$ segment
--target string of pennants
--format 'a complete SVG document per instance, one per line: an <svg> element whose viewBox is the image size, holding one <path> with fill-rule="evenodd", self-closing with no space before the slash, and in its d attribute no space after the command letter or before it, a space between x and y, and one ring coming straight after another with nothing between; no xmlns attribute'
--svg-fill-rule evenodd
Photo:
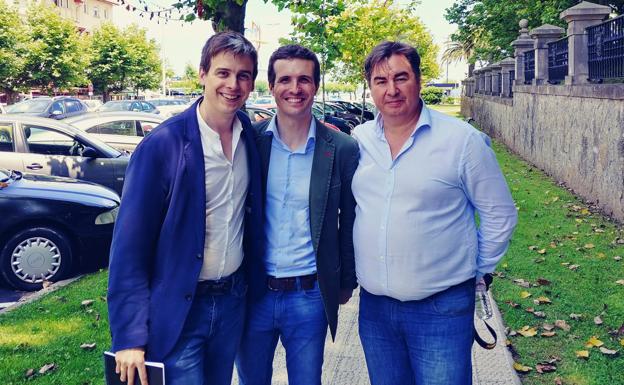
<svg viewBox="0 0 624 385"><path fill-rule="evenodd" d="M149 19L150 21L155 19L159 25L161 20L166 24L171 21L171 22L180 21L185 22L185 18L190 9L181 2L178 2L169 7L165 7L146 0L116 0L118 4L128 12L138 13L139 16ZM198 17L201 18L202 8L198 7L195 9L198 13ZM197 0L199 5L201 0ZM184 10L186 7L186 13Z"/></svg>

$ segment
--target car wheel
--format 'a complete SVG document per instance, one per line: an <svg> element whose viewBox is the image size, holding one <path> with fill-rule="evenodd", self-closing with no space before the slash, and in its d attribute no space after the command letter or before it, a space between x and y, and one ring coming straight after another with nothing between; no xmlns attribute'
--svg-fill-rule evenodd
<svg viewBox="0 0 624 385"><path fill-rule="evenodd" d="M6 282L15 288L21 290L32 291L41 289L45 281L57 281L63 278L71 271L72 261L72 253L69 240L63 233L51 228L43 227L37 227L23 230L13 235L8 241L2 250L0 256L0 262L1 272Z"/></svg>

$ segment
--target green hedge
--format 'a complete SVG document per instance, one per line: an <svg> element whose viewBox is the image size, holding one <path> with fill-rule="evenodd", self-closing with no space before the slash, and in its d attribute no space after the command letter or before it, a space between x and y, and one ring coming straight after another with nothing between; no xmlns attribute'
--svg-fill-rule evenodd
<svg viewBox="0 0 624 385"><path fill-rule="evenodd" d="M426 87L421 90L421 96L426 104L431 105L440 104L444 95L444 90L440 88L436 87Z"/></svg>

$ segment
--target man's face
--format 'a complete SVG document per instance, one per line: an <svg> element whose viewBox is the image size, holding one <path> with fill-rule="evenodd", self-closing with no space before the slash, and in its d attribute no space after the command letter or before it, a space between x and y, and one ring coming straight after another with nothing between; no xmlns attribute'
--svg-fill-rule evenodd
<svg viewBox="0 0 624 385"><path fill-rule="evenodd" d="M415 75L409 62L404 55L395 54L391 56L385 61L383 61L373 68L370 83L371 95L376 106L383 117L410 118L416 115L419 109L420 93L420 79Z"/></svg>
<svg viewBox="0 0 624 385"><path fill-rule="evenodd" d="M205 104L211 113L232 115L243 106L250 93L254 89L253 72L253 62L249 57L243 56L235 56L228 52L224 52L212 57L210 67L207 72L200 68L200 83L205 86L204 95Z"/></svg>
<svg viewBox="0 0 624 385"><path fill-rule="evenodd" d="M274 61L273 66L275 73L275 83L269 87L276 102L278 114L294 118L307 118L311 116L311 109L317 89L317 87L314 82L314 62L309 60L299 59L282 59Z"/></svg>

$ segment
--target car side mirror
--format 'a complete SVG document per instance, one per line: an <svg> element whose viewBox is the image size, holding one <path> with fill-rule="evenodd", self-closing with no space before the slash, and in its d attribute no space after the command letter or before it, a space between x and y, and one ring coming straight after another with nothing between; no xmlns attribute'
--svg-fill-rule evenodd
<svg viewBox="0 0 624 385"><path fill-rule="evenodd" d="M85 146L82 151L81 156L83 157L92 158L96 158L98 154L96 150L93 148L89 146Z"/></svg>

